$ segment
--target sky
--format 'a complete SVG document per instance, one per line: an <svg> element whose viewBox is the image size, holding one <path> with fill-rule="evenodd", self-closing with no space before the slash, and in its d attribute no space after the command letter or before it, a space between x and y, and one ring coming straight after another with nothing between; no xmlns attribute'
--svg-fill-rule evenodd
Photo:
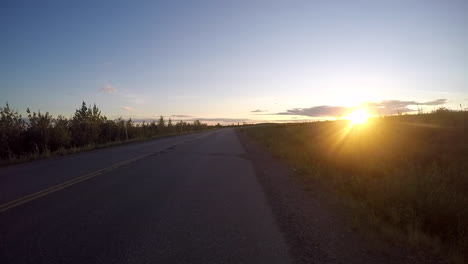
<svg viewBox="0 0 468 264"><path fill-rule="evenodd" d="M254 122L273 121L282 122L335 117L350 109L363 106L381 114L414 111L418 106L427 111L443 106L455 109L468 108L468 0L433 0L303 1L107 1L38 1L4 0L0 4L0 105L8 104L23 114L27 109L70 117L83 101L96 104L108 118L153 119L161 115L176 120L200 119L207 122Z"/></svg>

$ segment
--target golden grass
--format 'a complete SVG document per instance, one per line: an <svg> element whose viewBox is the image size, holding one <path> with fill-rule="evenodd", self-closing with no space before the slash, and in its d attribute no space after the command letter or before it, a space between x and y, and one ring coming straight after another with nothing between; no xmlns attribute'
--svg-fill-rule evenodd
<svg viewBox="0 0 468 264"><path fill-rule="evenodd" d="M260 125L244 128L244 132L265 146L274 154L285 159L290 165L307 177L315 177L331 185L340 195L345 204L352 209L355 214L353 222L369 223L380 227L380 233L397 233L413 245L429 245L446 256L451 256L462 260L467 257L468 247L468 112L441 113L373 118L363 125L350 126L347 121L333 121L297 124Z"/></svg>

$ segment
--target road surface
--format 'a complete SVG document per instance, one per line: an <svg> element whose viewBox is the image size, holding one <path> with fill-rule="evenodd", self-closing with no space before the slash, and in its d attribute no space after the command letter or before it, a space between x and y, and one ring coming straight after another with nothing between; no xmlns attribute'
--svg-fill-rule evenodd
<svg viewBox="0 0 468 264"><path fill-rule="evenodd" d="M132 144L7 167L0 168L0 263L234 263L290 263L289 250L257 178L251 161L245 158L245 151L232 128L211 131Z"/></svg>

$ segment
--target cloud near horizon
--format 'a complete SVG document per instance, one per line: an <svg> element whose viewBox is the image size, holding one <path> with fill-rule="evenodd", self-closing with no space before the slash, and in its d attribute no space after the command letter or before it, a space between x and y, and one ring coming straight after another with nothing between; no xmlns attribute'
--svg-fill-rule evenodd
<svg viewBox="0 0 468 264"><path fill-rule="evenodd" d="M210 122L214 123L218 122L227 124L236 123L248 122L252 122L254 120L249 119L237 118L201 118L193 117L192 115L192 117L181 120L181 121L188 122L192 122L197 120L201 122ZM149 122L156 121L160 118L135 118L137 119L133 119L133 121L138 122L144 122L142 121ZM173 116L163 116L165 119L171 117Z"/></svg>
<svg viewBox="0 0 468 264"><path fill-rule="evenodd" d="M250 120L251 119L233 118L192 118L188 120L185 121L193 121L198 120L202 122L217 122L232 123L249 122Z"/></svg>
<svg viewBox="0 0 468 264"><path fill-rule="evenodd" d="M250 111L252 113L257 113L268 112L268 110L265 110L258 109Z"/></svg>
<svg viewBox="0 0 468 264"><path fill-rule="evenodd" d="M389 100L384 100L380 102L367 102L363 104L368 110L371 114L388 115L400 113L413 112L418 110L416 109L409 108L409 106L433 106L442 105L447 103L447 99L436 99L436 100L424 102L411 101Z"/></svg>
<svg viewBox="0 0 468 264"><path fill-rule="evenodd" d="M188 115L172 115L169 117L182 118L189 118L194 116Z"/></svg>
<svg viewBox="0 0 468 264"><path fill-rule="evenodd" d="M388 115L400 113L413 112L417 111L417 109L412 109L408 106L433 106L442 105L447 103L447 99L436 99L438 100L423 102L412 101L390 100L385 100L378 102L366 102L357 107L335 106L321 105L323 106L316 106L308 108L295 108L289 109L284 112L275 113L278 115L294 115L314 117L338 117L343 116L358 108L364 106L369 113L373 115Z"/></svg>

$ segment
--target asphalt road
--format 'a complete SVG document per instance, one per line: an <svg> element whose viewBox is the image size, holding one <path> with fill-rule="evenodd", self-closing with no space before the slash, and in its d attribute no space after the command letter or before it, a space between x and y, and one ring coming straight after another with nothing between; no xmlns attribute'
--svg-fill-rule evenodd
<svg viewBox="0 0 468 264"><path fill-rule="evenodd" d="M0 168L0 263L233 263L290 263L289 250L257 178L251 161L245 158L245 151L232 128L167 138L142 143L132 144L73 155Z"/></svg>

